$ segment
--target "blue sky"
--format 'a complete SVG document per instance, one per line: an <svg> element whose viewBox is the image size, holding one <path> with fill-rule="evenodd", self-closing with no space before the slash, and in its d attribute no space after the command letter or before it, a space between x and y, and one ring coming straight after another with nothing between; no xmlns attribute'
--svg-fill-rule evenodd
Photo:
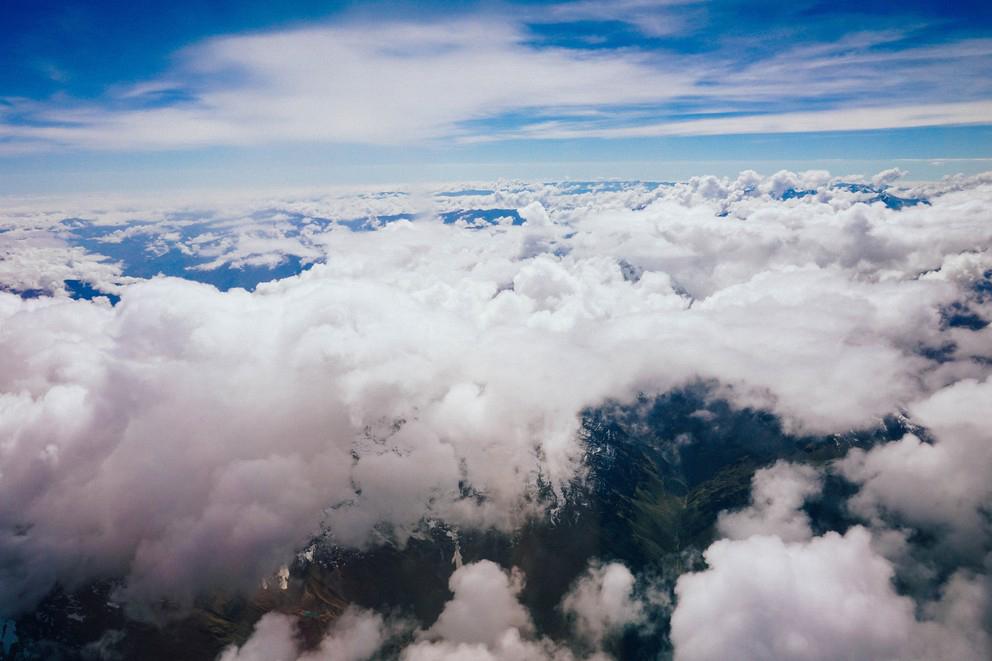
<svg viewBox="0 0 992 661"><path fill-rule="evenodd" d="M260 0L140 3L7 0L0 44L0 193L225 186L281 186L435 179L602 177L675 178L703 172L728 173L747 167L822 167L845 173L898 164L917 178L992 169L992 10L987 2L707 2L703 0L615 0L611 2L264 2Z"/></svg>

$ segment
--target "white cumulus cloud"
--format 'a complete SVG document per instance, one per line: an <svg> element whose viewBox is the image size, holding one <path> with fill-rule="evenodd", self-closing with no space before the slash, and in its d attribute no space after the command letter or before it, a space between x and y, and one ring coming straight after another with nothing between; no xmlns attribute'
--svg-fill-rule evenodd
<svg viewBox="0 0 992 661"><path fill-rule="evenodd" d="M833 532L804 542L788 543L775 536L754 536L742 541L725 540L714 543L704 554L710 569L680 577L677 586L678 605L672 616L672 637L677 661L703 661L729 658L763 660L869 659L890 660L949 658L978 661L990 653L989 636L982 630L988 595L982 586L963 577L955 578L933 610L934 619L916 619L913 601L896 593L892 583L894 571L890 563L872 549L870 533L862 527L854 527L843 536Z"/></svg>

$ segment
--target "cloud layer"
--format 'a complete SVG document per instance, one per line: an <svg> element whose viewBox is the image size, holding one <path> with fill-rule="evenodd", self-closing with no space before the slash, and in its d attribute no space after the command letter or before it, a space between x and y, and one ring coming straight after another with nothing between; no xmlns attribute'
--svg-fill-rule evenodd
<svg viewBox="0 0 992 661"><path fill-rule="evenodd" d="M757 658L824 658L839 637L851 656L900 657L907 639L944 651L955 642L982 651L983 636L959 637L983 617L990 438L982 426L989 399L992 184L987 176L910 189L886 188L900 173L882 173L873 181L812 173L744 174L735 179L704 177L673 185L521 184L368 197L367 192L252 204L200 213L212 220L190 229L183 208L86 208L84 200L58 210L30 200L5 212L0 241L26 268L0 272L9 291L37 282L55 295L30 298L0 292L0 607L6 614L29 607L58 583L72 588L99 577L122 577L121 599L138 612L165 599L180 605L216 588L249 587L285 563L316 534L351 548L404 540L428 522L509 531L567 498L570 485L584 474L578 416L584 407L705 381L734 405L765 409L796 433L831 434L878 426L883 416L900 413L931 432L849 455L837 468L859 490L850 507L866 526L816 537L800 506L820 489L819 472L782 463L755 474L751 508L722 516L717 529L729 537L706 552L709 569L680 580L672 636L680 658L719 658L730 649L746 649ZM535 630L518 597L520 577L484 562L454 572L449 607L406 651L409 658L441 658L470 649L484 659L566 653ZM316 265L296 276L227 292L179 277L136 278L91 252L78 253L77 225L140 234L152 251L217 243L210 260L281 259L304 248ZM578 636L595 649L610 630L642 620L629 569L604 564L563 601ZM963 569L937 585L944 595L926 600L924 617L892 585L903 561L880 544L903 527L944 532ZM71 271L120 294L122 300L73 300L56 286ZM356 614L361 641L330 636L329 649L367 650L389 626L368 614ZM273 614L259 624L259 634L295 651L293 624ZM700 632L717 612L740 614L720 637ZM755 604L772 604L794 623L784 628ZM855 605L834 615L815 605L849 598ZM924 499L904 485L933 484ZM797 585L781 567L809 578ZM251 659L255 646L231 653ZM253 225L235 221L260 211ZM156 221L134 231L138 217ZM476 618L484 603L493 619ZM353 223L361 208L368 226Z"/></svg>
<svg viewBox="0 0 992 661"><path fill-rule="evenodd" d="M604 10L581 2L516 13L465 15L433 20L317 23L302 27L211 37L174 54L170 70L141 82L113 87L97 100L11 98L0 109L0 145L10 153L62 148L122 151L283 144L395 144L590 137L606 138L864 130L932 126L989 124L990 89L985 75L992 65L992 41L980 37L916 44L912 27L845 33L823 41L790 41L773 53L764 53L761 44L724 37L706 49L686 50L655 39L697 23L686 6L660 8L651 3L632 3ZM548 35L586 20L629 21L644 37L618 48Z"/></svg>

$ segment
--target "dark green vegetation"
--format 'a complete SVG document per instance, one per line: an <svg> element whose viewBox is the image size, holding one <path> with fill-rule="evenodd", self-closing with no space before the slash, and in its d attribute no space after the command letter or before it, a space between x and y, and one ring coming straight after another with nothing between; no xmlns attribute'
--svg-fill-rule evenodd
<svg viewBox="0 0 992 661"><path fill-rule="evenodd" d="M819 465L844 455L852 446L864 447L901 437L909 429L900 419L890 419L872 431L827 437L792 436L784 432L778 418L763 411L733 409L701 384L655 398L641 397L632 404L610 403L582 415L588 474L570 486L565 501L511 535L490 531L459 531L456 539L465 563L486 559L524 570L527 581L520 600L530 609L539 632L560 640L568 637L570 626L557 606L572 584L594 560L624 562L646 586L670 590L679 574L703 566L701 553L713 540L718 512L747 505L754 471L782 459ZM289 590L260 590L253 596L216 595L200 600L190 614L160 626L132 621L112 599L113 582L104 582L68 593L58 589L38 609L16 621L18 639L7 659L95 659L100 639L122 659L213 659L227 644L245 641L258 617L273 609L299 616L305 639L316 644L325 626L350 603L431 624L451 596L447 588L456 542L443 525L425 526L422 532L402 547L387 544L361 552L345 550L317 540L313 562L298 561L292 569ZM665 607L657 606L653 631L630 631L607 646L623 659L654 659L668 647ZM816 530L842 530L851 523L843 507L850 488L837 478L828 479L823 497L806 505Z"/></svg>

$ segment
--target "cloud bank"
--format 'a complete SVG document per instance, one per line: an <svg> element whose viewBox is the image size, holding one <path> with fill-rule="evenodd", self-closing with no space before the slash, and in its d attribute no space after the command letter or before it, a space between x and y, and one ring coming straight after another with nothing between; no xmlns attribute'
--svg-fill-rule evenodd
<svg viewBox="0 0 992 661"><path fill-rule="evenodd" d="M584 472L578 414L586 407L704 381L735 406L768 410L796 433L828 435L877 426L885 415L899 414L928 432L847 456L836 470L857 489L849 508L865 525L816 537L800 506L820 490L820 472L782 463L755 474L751 507L721 516L717 530L728 537L707 550L708 569L680 579L671 633L678 658L718 658L740 648L757 658L824 658L839 639L852 657L899 658L908 639L932 650L983 650L986 575L989 439L983 425L989 401L992 184L987 176L913 188L886 188L899 173L882 173L874 182L816 172L744 173L734 180L703 177L672 185L530 184L502 182L487 188L404 191L392 196L337 195L245 206L276 234L237 224L238 211L202 213L213 221L184 226L187 209L84 208L63 214L29 200L5 213L0 240L31 269L0 272L9 291L28 281L55 289L72 264L121 299L73 300L64 290L33 298L0 292L0 610L9 614L31 607L56 584L72 588L104 576L123 580L118 598L137 612L167 601L178 606L211 589L251 588L317 536L350 548L402 542L431 521L456 528L511 530L561 504ZM410 659L469 653L492 659L580 653L543 637L518 599L520 578L493 564L475 563L453 573L449 606L404 652ZM219 243L208 259L281 258L303 246L315 264L299 275L227 291L172 275L138 279L92 252L124 238L116 232L139 234L151 251ZM642 621L629 569L609 564L596 568L563 601L579 638L595 649L610 630ZM891 581L904 562L880 542L905 528L936 532L961 561L920 614ZM364 651L381 642L387 622L355 612L358 623L324 642L331 649ZM282 640L275 648L245 644L231 659L296 651L293 623L273 614L259 624L259 636ZM112 227L112 233L79 255L79 228ZM736 623L717 636L699 629L718 613ZM933 484L924 498L906 484ZM135 232L132 218L155 221ZM835 614L822 603L850 605Z"/></svg>

